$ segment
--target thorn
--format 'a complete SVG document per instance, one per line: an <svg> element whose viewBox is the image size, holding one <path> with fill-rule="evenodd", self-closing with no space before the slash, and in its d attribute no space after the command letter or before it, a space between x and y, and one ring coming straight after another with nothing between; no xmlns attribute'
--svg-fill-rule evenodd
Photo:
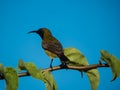
<svg viewBox="0 0 120 90"><path fill-rule="evenodd" d="M99 64L102 65L102 61L100 60L99 59Z"/></svg>
<svg viewBox="0 0 120 90"><path fill-rule="evenodd" d="M79 71L81 72L81 78L83 78L83 71Z"/></svg>

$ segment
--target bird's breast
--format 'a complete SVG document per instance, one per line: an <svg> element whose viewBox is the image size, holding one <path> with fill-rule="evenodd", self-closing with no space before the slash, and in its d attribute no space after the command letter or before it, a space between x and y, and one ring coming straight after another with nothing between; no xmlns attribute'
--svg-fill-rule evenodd
<svg viewBox="0 0 120 90"><path fill-rule="evenodd" d="M45 50L45 52L51 59L59 57L57 55L47 50Z"/></svg>

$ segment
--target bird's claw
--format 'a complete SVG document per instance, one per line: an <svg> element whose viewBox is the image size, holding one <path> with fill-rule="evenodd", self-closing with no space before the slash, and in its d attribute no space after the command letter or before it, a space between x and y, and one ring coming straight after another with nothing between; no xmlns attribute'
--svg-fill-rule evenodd
<svg viewBox="0 0 120 90"><path fill-rule="evenodd" d="M61 62L63 63L59 66L62 68L68 68L67 65L67 63L65 62Z"/></svg>

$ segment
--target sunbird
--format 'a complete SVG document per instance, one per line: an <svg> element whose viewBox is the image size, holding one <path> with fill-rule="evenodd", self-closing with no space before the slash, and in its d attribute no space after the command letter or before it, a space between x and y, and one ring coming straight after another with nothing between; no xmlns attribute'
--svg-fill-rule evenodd
<svg viewBox="0 0 120 90"><path fill-rule="evenodd" d="M65 66L66 66L66 65L69 61L69 60L64 54L63 47L61 43L54 37L48 28L40 28L40 29L28 32L29 33L34 33L38 34L41 38L42 40L42 44L41 45L45 52L50 58L51 60L50 65L51 69L52 67L53 58L58 57L59 57L62 64L60 65Z"/></svg>

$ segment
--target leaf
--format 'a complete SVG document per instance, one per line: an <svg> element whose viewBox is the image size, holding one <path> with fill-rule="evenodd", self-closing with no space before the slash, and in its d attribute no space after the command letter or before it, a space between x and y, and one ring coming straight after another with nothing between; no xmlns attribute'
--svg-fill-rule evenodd
<svg viewBox="0 0 120 90"><path fill-rule="evenodd" d="M0 64L0 78L3 78L4 68L3 64Z"/></svg>
<svg viewBox="0 0 120 90"><path fill-rule="evenodd" d="M49 71L43 71L42 69L38 69L35 64L34 64L30 62L25 63L21 60L20 60L18 65L19 69L23 70L27 70L30 75L35 78L43 81L46 85L46 90L57 90L57 86L52 75Z"/></svg>
<svg viewBox="0 0 120 90"><path fill-rule="evenodd" d="M6 90L17 90L18 86L18 78L17 73L14 68L10 67L6 67L5 69L4 67L4 73L3 73L6 83Z"/></svg>
<svg viewBox="0 0 120 90"><path fill-rule="evenodd" d="M113 55L109 53L105 50L102 50L100 51L101 55L101 60L105 61L110 67L112 71L113 75L113 77L111 81L114 81L116 78L120 76L120 60L118 60L118 58Z"/></svg>
<svg viewBox="0 0 120 90"><path fill-rule="evenodd" d="M70 48L72 47L68 48L65 48L64 50L64 54L69 58L70 62L68 65L81 66L85 66L89 65L85 56L77 49L75 48ZM92 69L90 70L84 71L87 75L89 79L91 86L92 90L97 90L99 83L100 80L98 79L100 78L99 73L97 69Z"/></svg>
<svg viewBox="0 0 120 90"><path fill-rule="evenodd" d="M81 53L78 49L70 47L71 48L65 48L64 50L64 54L68 57L70 61L69 65L73 65L80 66L88 65L88 63L85 56Z"/></svg>
<svg viewBox="0 0 120 90"><path fill-rule="evenodd" d="M3 73L4 69L3 64L0 64L0 73Z"/></svg>
<svg viewBox="0 0 120 90"><path fill-rule="evenodd" d="M90 81L91 86L92 90L97 90L99 84L100 78L99 73L97 69L90 69L92 70L88 70L86 73Z"/></svg>
<svg viewBox="0 0 120 90"><path fill-rule="evenodd" d="M24 63L23 60L19 60L18 68L21 70L27 70L30 75L35 78L42 80L44 80L43 73L42 75L42 70L41 69L39 70L36 66L36 65L31 62Z"/></svg>
<svg viewBox="0 0 120 90"><path fill-rule="evenodd" d="M43 72L45 80L46 85L46 89L49 90L57 90L57 86L55 81L52 75L49 71L44 71L46 72Z"/></svg>
<svg viewBox="0 0 120 90"><path fill-rule="evenodd" d="M26 70L25 64L24 64L23 60L19 60L18 65L18 71L25 70Z"/></svg>
<svg viewBox="0 0 120 90"><path fill-rule="evenodd" d="M11 67L4 67L1 63L0 65L0 75L1 75L5 78L6 84L6 90L17 90L18 86L18 78L17 73L15 69Z"/></svg>

